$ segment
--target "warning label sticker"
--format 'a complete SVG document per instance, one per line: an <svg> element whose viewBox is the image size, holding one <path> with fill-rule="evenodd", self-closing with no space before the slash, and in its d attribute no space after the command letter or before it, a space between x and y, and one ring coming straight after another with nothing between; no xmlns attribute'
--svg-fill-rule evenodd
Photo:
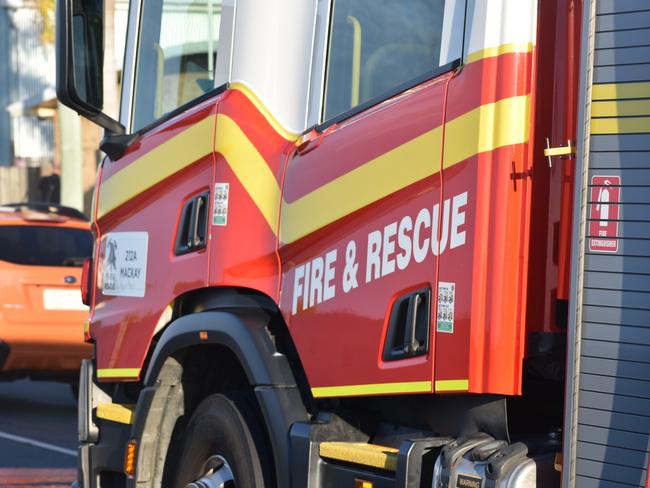
<svg viewBox="0 0 650 488"><path fill-rule="evenodd" d="M462 474L458 474L456 485L457 488L482 488L483 484L482 482L482 478L477 477L469 475Z"/></svg>
<svg viewBox="0 0 650 488"><path fill-rule="evenodd" d="M216 183L214 191L214 201L213 208L212 225L219 226L223 226L227 225L228 208L229 190L229 183Z"/></svg>
<svg viewBox="0 0 650 488"><path fill-rule="evenodd" d="M620 193L620 187L621 183L620 176L592 176L591 181L589 222L589 251L596 252L607 252L616 253L618 250L618 228Z"/></svg>
<svg viewBox="0 0 650 488"><path fill-rule="evenodd" d="M445 333L454 333L454 314L455 292L455 283L439 282L438 287L437 323L437 331Z"/></svg>
<svg viewBox="0 0 650 488"><path fill-rule="evenodd" d="M103 268L101 288L104 295L134 297L145 297L148 242L148 232L114 232L105 235L106 244L104 256L102 263Z"/></svg>

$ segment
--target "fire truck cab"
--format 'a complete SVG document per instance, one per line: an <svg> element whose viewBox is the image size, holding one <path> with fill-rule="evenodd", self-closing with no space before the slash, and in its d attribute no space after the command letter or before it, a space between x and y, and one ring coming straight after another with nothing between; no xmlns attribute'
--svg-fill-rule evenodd
<svg viewBox="0 0 650 488"><path fill-rule="evenodd" d="M614 427L611 397L580 403L618 375L582 368L619 329L582 330L593 263L603 257L619 258L619 220L622 176L612 173L586 183L592 169L591 137L647 132L647 101L634 107L619 100L649 100L645 67L631 72L626 61L650 64L637 50L611 56L608 65L597 50L620 41L611 32L650 29L649 9L639 1L500 0L130 0L119 121L103 113L104 1L62 0L57 5L57 90L60 101L106 128L92 214L95 247L85 285L91 310L86 339L94 344L94 359L83 364L79 401L79 487L489 487L614 486L621 471L631 486L642 486L648 461L641 439L636 439L626 466L624 446L601 439L646 423ZM620 138L608 151L646 151L647 139ZM611 395L648 396L640 382L611 385ZM603 102L592 115L592 87L598 85ZM590 215L587 188L600 189ZM587 220L606 223L591 235Z"/></svg>

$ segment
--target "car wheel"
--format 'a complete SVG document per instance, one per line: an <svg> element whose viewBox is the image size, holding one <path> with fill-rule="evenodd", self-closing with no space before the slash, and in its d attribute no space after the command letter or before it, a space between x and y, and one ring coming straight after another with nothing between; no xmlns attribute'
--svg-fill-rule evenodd
<svg viewBox="0 0 650 488"><path fill-rule="evenodd" d="M172 477L174 488L260 488L273 486L271 456L268 448L266 435L255 408L254 400L243 394L214 394L203 400L193 414L181 438L181 446L174 461L175 471Z"/></svg>

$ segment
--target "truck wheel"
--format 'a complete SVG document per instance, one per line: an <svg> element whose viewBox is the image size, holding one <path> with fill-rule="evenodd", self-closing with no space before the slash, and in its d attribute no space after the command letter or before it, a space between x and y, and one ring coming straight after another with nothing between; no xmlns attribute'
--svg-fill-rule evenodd
<svg viewBox="0 0 650 488"><path fill-rule="evenodd" d="M213 487L260 488L273 486L271 479L272 470L271 459L265 432L250 398L243 394L214 394L203 400L193 414L181 439L181 445L174 465L176 469L173 486L177 488L194 488Z"/></svg>

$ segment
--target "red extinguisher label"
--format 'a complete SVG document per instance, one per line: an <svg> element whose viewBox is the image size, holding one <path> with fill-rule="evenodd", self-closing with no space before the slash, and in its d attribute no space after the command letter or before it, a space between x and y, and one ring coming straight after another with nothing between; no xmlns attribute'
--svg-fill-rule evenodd
<svg viewBox="0 0 650 488"><path fill-rule="evenodd" d="M591 185L589 239L589 250L597 252L618 252L618 235L619 213L620 191L620 176L592 176L591 181Z"/></svg>

